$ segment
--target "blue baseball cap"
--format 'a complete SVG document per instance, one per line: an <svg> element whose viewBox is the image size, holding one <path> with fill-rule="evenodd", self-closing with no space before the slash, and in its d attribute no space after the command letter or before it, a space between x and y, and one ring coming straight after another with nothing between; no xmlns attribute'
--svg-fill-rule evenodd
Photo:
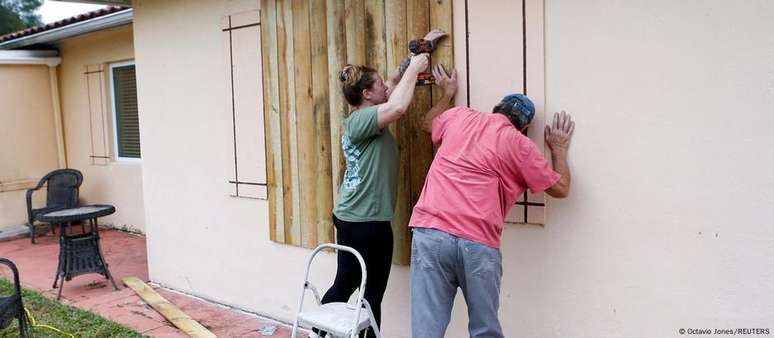
<svg viewBox="0 0 774 338"><path fill-rule="evenodd" d="M497 104L492 112L501 113L507 116L516 127L520 129L530 123L534 117L535 113L535 107L532 101L526 96L522 94L511 94L506 96Z"/></svg>

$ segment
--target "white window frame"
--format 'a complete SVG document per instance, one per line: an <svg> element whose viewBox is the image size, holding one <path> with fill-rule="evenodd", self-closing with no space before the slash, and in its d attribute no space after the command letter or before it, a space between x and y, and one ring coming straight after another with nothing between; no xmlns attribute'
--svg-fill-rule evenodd
<svg viewBox="0 0 774 338"><path fill-rule="evenodd" d="M122 67L126 66L135 65L135 60L130 60L128 61L112 63L109 66L109 78L111 103L112 117L112 121L114 142L114 157L117 162L133 162L138 163L142 161L142 157L138 158L124 157L120 157L118 149L117 126L117 116L115 95L114 80L113 73L114 75L114 68Z"/></svg>

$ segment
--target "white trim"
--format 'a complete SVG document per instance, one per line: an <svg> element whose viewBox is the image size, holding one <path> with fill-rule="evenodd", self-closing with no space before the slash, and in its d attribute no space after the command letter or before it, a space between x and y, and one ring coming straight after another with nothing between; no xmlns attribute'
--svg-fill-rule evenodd
<svg viewBox="0 0 774 338"><path fill-rule="evenodd" d="M111 63L109 66L109 79L111 103L112 119L113 134L114 140L113 156L116 162L142 162L142 154L140 158L120 157L119 154L118 142L117 133L117 117L115 97L115 90L114 85L113 72L114 68L135 65L134 59L129 61Z"/></svg>
<svg viewBox="0 0 774 338"><path fill-rule="evenodd" d="M38 44L49 43L76 36L122 25L131 24L133 20L133 9L127 9L83 21L21 37L0 43L0 49L9 49L16 48Z"/></svg>
<svg viewBox="0 0 774 338"><path fill-rule="evenodd" d="M40 51L16 50L12 51L0 50L0 64L36 65L46 65L50 67L56 67L61 63L61 59L56 51Z"/></svg>

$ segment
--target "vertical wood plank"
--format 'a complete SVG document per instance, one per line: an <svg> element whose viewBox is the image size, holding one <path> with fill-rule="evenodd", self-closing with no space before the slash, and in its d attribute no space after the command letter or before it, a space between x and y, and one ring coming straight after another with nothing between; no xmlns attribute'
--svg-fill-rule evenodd
<svg viewBox="0 0 774 338"><path fill-rule="evenodd" d="M385 4L384 0L365 0L365 34L366 56L366 64L376 69L384 79L388 74L386 53L385 10Z"/></svg>
<svg viewBox="0 0 774 338"><path fill-rule="evenodd" d="M454 38L453 35L453 8L452 1L434 1L430 0L430 29L440 29L450 34L442 40L440 42L433 54L431 60L431 67L441 63L449 73L453 70L454 62L453 46L452 42ZM442 97L442 91L437 86L433 86L432 93L433 105Z"/></svg>
<svg viewBox="0 0 774 338"><path fill-rule="evenodd" d="M293 36L293 16L291 0L278 0L278 40L279 64L282 73L279 80L280 86L280 110L282 114L282 127L283 189L285 196L283 202L285 211L285 227L286 243L294 245L301 245L301 236L299 210L300 210L299 193L300 186L299 182L297 156L296 113Z"/></svg>
<svg viewBox="0 0 774 338"><path fill-rule="evenodd" d="M267 184L269 191L269 215L270 239L279 242L285 242L285 236L284 195L282 187L283 181L281 121L279 102L279 82L277 33L276 0L261 0L261 22L263 71L264 115L267 122L265 128L267 157Z"/></svg>
<svg viewBox="0 0 774 338"><path fill-rule="evenodd" d="M367 59L366 52L366 35L364 32L366 26L365 21L365 9L364 0L345 0L345 7L347 51L347 63L354 64L365 64Z"/></svg>
<svg viewBox="0 0 774 338"><path fill-rule="evenodd" d="M409 131L405 138L410 144L411 165L409 171L410 191L409 196L410 204L409 213L416 202L424 185L425 178L433 157L433 148L429 135L422 130L422 121L424 114L431 108L431 86L419 86L415 89L414 98L406 116ZM407 35L409 40L423 37L430 29L430 22L429 3L433 0L407 0Z"/></svg>
<svg viewBox="0 0 774 338"><path fill-rule="evenodd" d="M421 126L422 119L431 106L431 86L417 86L415 90L414 97L407 116L410 130L409 141L412 146L410 150L412 160L411 171L411 205L414 205L421 191L426 173L433 156L432 151L432 146L429 135L423 132ZM423 37L430 30L429 3L432 0L407 0L407 35L409 40Z"/></svg>
<svg viewBox="0 0 774 338"><path fill-rule="evenodd" d="M341 91L341 83L338 77L339 72L346 63L347 53L345 10L344 2L339 0L327 0L326 10L327 14L327 40L330 47L328 51L328 57L330 104L330 129L331 161L333 198L334 204L338 196L338 190L344 172L345 164L340 142L342 130L342 121L349 108Z"/></svg>
<svg viewBox="0 0 774 338"><path fill-rule="evenodd" d="M410 180L409 169L411 165L411 155L407 136L409 124L406 117L391 125L391 130L394 134L398 144L399 154L398 177L397 197L394 218L392 223L394 239L393 262L399 264L408 264L410 257L410 233L408 226L412 206L410 198ZM385 0L385 23L387 38L387 67L391 70L397 68L401 62L408 54L407 45L408 41L406 29L406 0Z"/></svg>
<svg viewBox="0 0 774 338"><path fill-rule="evenodd" d="M312 60L312 90L315 138L311 148L316 156L316 173L309 172L315 177L316 183L317 235L315 245L320 243L333 242L332 210L333 206L331 149L330 114L330 93L328 83L328 52L326 7L326 0L312 0L310 8L310 25Z"/></svg>
<svg viewBox="0 0 774 338"><path fill-rule="evenodd" d="M300 213L301 245L308 248L314 248L317 243L317 208L316 197L318 193L316 183L317 167L317 159L315 143L315 125L312 89L312 65L310 31L310 11L309 0L292 0L294 65L296 112L297 121L296 126L297 135L298 165L294 169L299 174L300 202Z"/></svg>

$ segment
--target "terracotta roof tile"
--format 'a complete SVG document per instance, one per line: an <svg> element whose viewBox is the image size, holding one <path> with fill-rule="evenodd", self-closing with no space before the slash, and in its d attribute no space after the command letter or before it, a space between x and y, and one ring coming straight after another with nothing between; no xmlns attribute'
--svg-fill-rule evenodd
<svg viewBox="0 0 774 338"><path fill-rule="evenodd" d="M50 23L34 27L0 36L0 42L4 42L50 30L84 21L129 9L128 7L113 6L109 6L97 10L81 14Z"/></svg>

